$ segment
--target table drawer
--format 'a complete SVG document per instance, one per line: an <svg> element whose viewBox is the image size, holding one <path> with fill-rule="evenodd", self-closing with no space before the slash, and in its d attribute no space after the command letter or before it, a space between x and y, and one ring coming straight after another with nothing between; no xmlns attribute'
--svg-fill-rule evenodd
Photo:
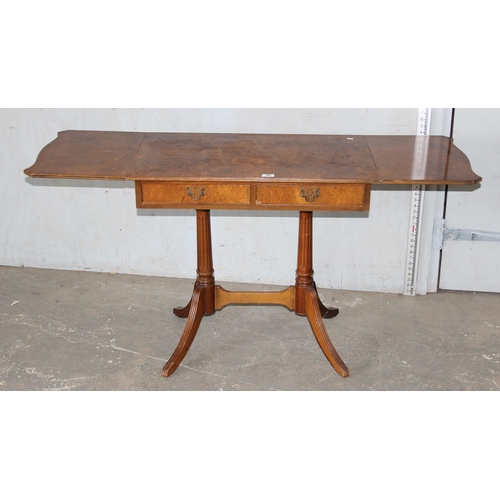
<svg viewBox="0 0 500 500"><path fill-rule="evenodd" d="M256 206L273 208L284 207L296 207L307 210L356 211L366 211L369 209L370 193L370 185L366 184L333 184L329 185L313 184L305 184L301 185L263 185L257 187L256 196Z"/></svg>
<svg viewBox="0 0 500 500"><path fill-rule="evenodd" d="M176 207L184 205L197 206L216 206L220 205L233 206L246 206L250 204L250 186L242 184L221 184L197 182L198 183L171 183L139 181L136 184L137 204L138 208L163 208Z"/></svg>

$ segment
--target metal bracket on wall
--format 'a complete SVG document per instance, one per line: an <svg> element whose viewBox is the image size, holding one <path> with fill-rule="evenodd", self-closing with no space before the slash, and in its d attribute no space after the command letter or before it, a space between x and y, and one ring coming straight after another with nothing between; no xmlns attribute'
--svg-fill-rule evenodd
<svg viewBox="0 0 500 500"><path fill-rule="evenodd" d="M435 219L434 224L432 244L432 248L439 249L443 249L443 241L467 241L490 242L500 242L500 233L496 232L492 232L459 228L446 228L444 219Z"/></svg>
<svg viewBox="0 0 500 500"><path fill-rule="evenodd" d="M470 241L493 242L500 242L500 233L475 230L452 228L445 228L443 232L443 241L447 240L460 241Z"/></svg>

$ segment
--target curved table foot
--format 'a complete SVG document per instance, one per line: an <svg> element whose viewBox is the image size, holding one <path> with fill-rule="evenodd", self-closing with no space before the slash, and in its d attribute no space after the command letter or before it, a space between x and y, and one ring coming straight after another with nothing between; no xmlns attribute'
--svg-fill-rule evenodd
<svg viewBox="0 0 500 500"><path fill-rule="evenodd" d="M321 315L322 318L325 319L333 318L339 314L339 310L338 308L330 307L325 306L322 302L318 294L318 302ZM317 289L316 284L317 283L313 282L313 286L316 293L317 295Z"/></svg>
<svg viewBox="0 0 500 500"><path fill-rule="evenodd" d="M316 290L314 286L310 286L305 291L305 312L315 336L323 352L337 373L344 378L349 376L349 370L340 357L332 344L322 320L322 313L319 298Z"/></svg>
<svg viewBox="0 0 500 500"><path fill-rule="evenodd" d="M186 318L188 317L192 302L192 298L185 307L180 306L173 309L173 314L180 318Z"/></svg>
<svg viewBox="0 0 500 500"><path fill-rule="evenodd" d="M186 308L177 308L173 310L176 314L176 309L180 309L181 314L184 314L185 309L189 307L187 316L188 320L178 344L172 355L163 368L162 372L162 376L167 377L173 373L182 361L189 349L196 335L202 318L204 314L204 289L196 284L195 285L191 300Z"/></svg>

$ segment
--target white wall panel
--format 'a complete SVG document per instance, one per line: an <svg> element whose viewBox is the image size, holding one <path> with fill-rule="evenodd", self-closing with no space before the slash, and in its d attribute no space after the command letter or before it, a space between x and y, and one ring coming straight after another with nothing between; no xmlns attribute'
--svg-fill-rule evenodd
<svg viewBox="0 0 500 500"><path fill-rule="evenodd" d="M415 134L418 109L406 109L0 109L0 170L3 176L0 191L0 264L5 265L116 272L194 278L196 264L194 211L138 211L135 207L134 185L129 182L79 181L28 179L22 171L33 164L40 150L57 136L58 131L70 129L189 132L371 134ZM370 214L320 214L315 216L315 260L316 282L322 287L395 292L402 292L410 193L407 188L374 187ZM295 276L298 214L291 212L216 212L212 217L214 262L218 280L290 285Z"/></svg>
<svg viewBox="0 0 500 500"><path fill-rule="evenodd" d="M500 109L490 108L458 108L455 113L454 136L455 143L468 157L475 172L483 178L481 185L450 187L447 200L446 227L450 228L500 233ZM464 241L444 240L443 245L440 287L444 289L492 292L500 292L500 243L496 241Z"/></svg>

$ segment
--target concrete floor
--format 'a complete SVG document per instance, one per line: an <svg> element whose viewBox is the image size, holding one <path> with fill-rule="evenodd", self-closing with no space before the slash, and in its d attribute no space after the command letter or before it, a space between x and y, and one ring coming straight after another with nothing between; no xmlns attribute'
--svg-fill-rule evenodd
<svg viewBox="0 0 500 500"><path fill-rule="evenodd" d="M0 389L6 391L75 390L86 391L213 391L217 390L240 391L341 391L371 390L386 391L487 391L500 389L500 294L445 292L415 298L389 294L347 291L319 290L323 303L340 308L338 317L324 321L333 343L350 370L350 377L343 379L336 374L322 353L306 320L279 306L230 306L212 316L203 318L198 334L182 364L169 379L161 377L161 369L176 346L185 321L172 315L171 308L188 303L194 280L69 271L0 267ZM220 283L227 289L263 290L263 286ZM284 287L267 287L270 291Z"/></svg>

